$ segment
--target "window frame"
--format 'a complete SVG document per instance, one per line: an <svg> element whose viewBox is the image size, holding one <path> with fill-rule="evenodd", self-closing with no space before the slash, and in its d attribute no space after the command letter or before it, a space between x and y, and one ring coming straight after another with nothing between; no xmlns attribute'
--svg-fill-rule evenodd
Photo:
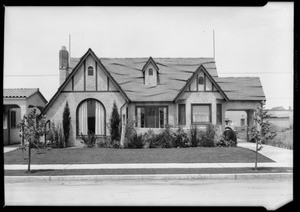
<svg viewBox="0 0 300 212"><path fill-rule="evenodd" d="M222 104L221 103L217 103L216 106L216 124L221 125L222 123Z"/></svg>
<svg viewBox="0 0 300 212"><path fill-rule="evenodd" d="M87 72L88 72L88 76L94 76L94 67L93 66L89 66L88 69L87 69L88 71ZM90 71L92 74L90 74ZM91 71L92 71L92 72Z"/></svg>
<svg viewBox="0 0 300 212"><path fill-rule="evenodd" d="M16 120L16 111L12 110L10 112L10 128L16 128L17 127Z"/></svg>
<svg viewBox="0 0 300 212"><path fill-rule="evenodd" d="M178 104L178 125L186 125L186 104L184 103L182 104ZM184 106L184 123L181 123L180 116L181 118L180 113L180 106Z"/></svg>
<svg viewBox="0 0 300 212"><path fill-rule="evenodd" d="M204 104L194 103L196 104L191 104L191 124L194 125L204 124L206 125L212 123L212 115L211 104ZM194 122L193 117L193 107L195 106L208 106L209 108L209 121L207 122Z"/></svg>
<svg viewBox="0 0 300 212"><path fill-rule="evenodd" d="M161 129L165 127L161 127L160 124L160 120L158 120L158 124L159 126L157 127L146 127L147 119L146 111L147 109L145 108L155 108L155 111L159 112L154 114L158 114L158 118L160 118L159 109L160 108L166 108L166 123L163 124L166 125L169 123L169 112L168 105L152 105L154 106L148 105L144 106L142 105L139 105L135 106L135 114L136 120L138 117L138 112L137 114L138 108L141 108L141 111L143 107L145 111L144 120L144 126L142 127L142 123L141 122L141 127L138 128L152 128L159 129ZM137 120L135 126L138 127L138 121L142 121L141 120Z"/></svg>
<svg viewBox="0 0 300 212"><path fill-rule="evenodd" d="M200 85L204 85L204 77L200 76L199 78L198 76L198 84ZM202 81L202 83L200 83L200 78Z"/></svg>
<svg viewBox="0 0 300 212"><path fill-rule="evenodd" d="M149 76L153 76L154 75L152 67L151 69L150 67L148 71L149 71L148 75L149 73Z"/></svg>
<svg viewBox="0 0 300 212"><path fill-rule="evenodd" d="M100 135L97 135L95 134L96 137L105 137L107 133L106 132L107 123L106 122L106 109L103 103L97 99L93 98L87 98L83 100L77 105L76 112L76 139L81 138L81 135L79 135L79 109L84 102L94 100L92 101L99 102L101 104L104 110L104 134ZM85 134L84 136L86 136Z"/></svg>

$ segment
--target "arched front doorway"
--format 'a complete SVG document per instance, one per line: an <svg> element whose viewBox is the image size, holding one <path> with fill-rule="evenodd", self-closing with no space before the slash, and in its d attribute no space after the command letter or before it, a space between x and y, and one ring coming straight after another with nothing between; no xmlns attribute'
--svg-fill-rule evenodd
<svg viewBox="0 0 300 212"><path fill-rule="evenodd" d="M98 100L94 99L85 99L78 105L76 113L76 132L77 136L81 135L88 135L88 132L94 133L97 136L102 136L106 135L106 113L104 105Z"/></svg>

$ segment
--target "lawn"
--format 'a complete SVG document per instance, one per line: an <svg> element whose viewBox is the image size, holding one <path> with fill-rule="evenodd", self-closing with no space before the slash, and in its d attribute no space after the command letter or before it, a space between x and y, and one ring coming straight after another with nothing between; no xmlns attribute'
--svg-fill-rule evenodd
<svg viewBox="0 0 300 212"><path fill-rule="evenodd" d="M289 130L287 130L283 132L276 132L277 135L275 137L272 141L269 141L268 145L284 148L291 149L293 149L293 129Z"/></svg>
<svg viewBox="0 0 300 212"><path fill-rule="evenodd" d="M38 154L36 149L32 149L32 164L90 164L113 163L250 163L255 161L255 152L251 150L239 147L215 147L211 148L205 147L196 147L194 148L181 148L159 149L121 149L99 148L76 148L54 149L46 150L45 153ZM22 150L18 149L4 154L4 164L27 164L27 159L28 152L24 152L24 159L22 156ZM258 153L258 162L275 162L270 159Z"/></svg>

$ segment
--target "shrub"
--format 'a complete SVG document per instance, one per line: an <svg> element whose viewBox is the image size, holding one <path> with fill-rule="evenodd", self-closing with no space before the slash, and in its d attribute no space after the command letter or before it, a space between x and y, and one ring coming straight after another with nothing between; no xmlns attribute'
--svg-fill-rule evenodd
<svg viewBox="0 0 300 212"><path fill-rule="evenodd" d="M112 147L113 148L118 149L123 147L121 146L119 141L115 140L114 139L111 143Z"/></svg>
<svg viewBox="0 0 300 212"><path fill-rule="evenodd" d="M151 129L150 129L144 134L143 135L142 139L143 137L144 149L145 147L154 148L158 148L159 146L158 139L158 135L154 134L154 131Z"/></svg>
<svg viewBox="0 0 300 212"><path fill-rule="evenodd" d="M188 147L190 142L188 135L181 127L178 127L178 128L174 134L173 145L173 147Z"/></svg>
<svg viewBox="0 0 300 212"><path fill-rule="evenodd" d="M136 133L132 135L131 135L130 139L126 140L126 148L137 149L142 148L144 147L143 140L143 136L141 135L137 135L137 133Z"/></svg>
<svg viewBox="0 0 300 212"><path fill-rule="evenodd" d="M96 140L97 138L93 132L89 131L87 136L82 134L81 132L81 135L82 143L86 144L85 145L85 147L87 147L91 148L95 146Z"/></svg>
<svg viewBox="0 0 300 212"><path fill-rule="evenodd" d="M189 130L189 134L191 147L196 147L198 146L199 138L199 132L197 128L197 126L193 125L192 124Z"/></svg>
<svg viewBox="0 0 300 212"><path fill-rule="evenodd" d="M201 134L200 146L207 147L214 147L215 145L216 127L212 124L208 124L210 125L207 125L206 131L202 133Z"/></svg>
<svg viewBox="0 0 300 212"><path fill-rule="evenodd" d="M66 103L63 114L63 130L64 140L65 144L63 144L67 147L69 145L69 141L70 125L71 119L70 114L70 110L68 104L68 102L66 102Z"/></svg>
<svg viewBox="0 0 300 212"><path fill-rule="evenodd" d="M62 129L61 124L56 124L53 122L52 121L50 129L47 134L49 135L45 136L48 138L51 143L51 146L54 148L64 148L65 146L64 138L63 134L63 130Z"/></svg>
<svg viewBox="0 0 300 212"><path fill-rule="evenodd" d="M163 148L171 148L173 145L174 136L170 129L170 126L168 125L166 125L163 131L157 135L156 140L156 141L158 145L158 147Z"/></svg>
<svg viewBox="0 0 300 212"><path fill-rule="evenodd" d="M115 102L113 103L112 114L111 112L109 127L111 138L112 141L116 140L120 140L120 117L119 115L117 106Z"/></svg>
<svg viewBox="0 0 300 212"><path fill-rule="evenodd" d="M112 148L111 142L106 138L105 137L101 137L96 139L96 143L99 148Z"/></svg>

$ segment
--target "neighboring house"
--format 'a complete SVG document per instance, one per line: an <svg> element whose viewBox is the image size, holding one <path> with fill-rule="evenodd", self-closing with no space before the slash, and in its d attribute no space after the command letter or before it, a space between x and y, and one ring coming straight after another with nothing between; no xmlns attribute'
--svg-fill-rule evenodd
<svg viewBox="0 0 300 212"><path fill-rule="evenodd" d="M268 111L269 118L265 119L268 120L271 125L271 129L274 131L279 131L291 128L293 125L293 111L290 106L289 109L286 109L281 106L277 107L275 107L269 110Z"/></svg>
<svg viewBox="0 0 300 212"><path fill-rule="evenodd" d="M259 77L218 77L214 58L100 58L90 49L80 58L68 58L68 52L64 46L59 52L60 82L60 87L44 109L43 114L52 122L61 123L63 111L67 101L69 105L71 118L71 141L75 142L82 132L83 136L90 130L98 136L109 136L108 123L112 111L113 103L116 102L123 124L134 120L136 132L141 133L151 129L157 132L167 124L173 127L189 128L192 124L204 128L210 123L218 125L224 130L225 126L225 110L241 110L247 112L247 123L253 123L252 115L257 104L266 100Z"/></svg>
<svg viewBox="0 0 300 212"><path fill-rule="evenodd" d="M41 93L38 88L21 88L17 89L4 89L3 92L3 144L6 145L20 143L21 140L19 136L19 130L17 127L24 115L27 114L28 110L33 107L37 107L41 111L47 103L47 101Z"/></svg>

